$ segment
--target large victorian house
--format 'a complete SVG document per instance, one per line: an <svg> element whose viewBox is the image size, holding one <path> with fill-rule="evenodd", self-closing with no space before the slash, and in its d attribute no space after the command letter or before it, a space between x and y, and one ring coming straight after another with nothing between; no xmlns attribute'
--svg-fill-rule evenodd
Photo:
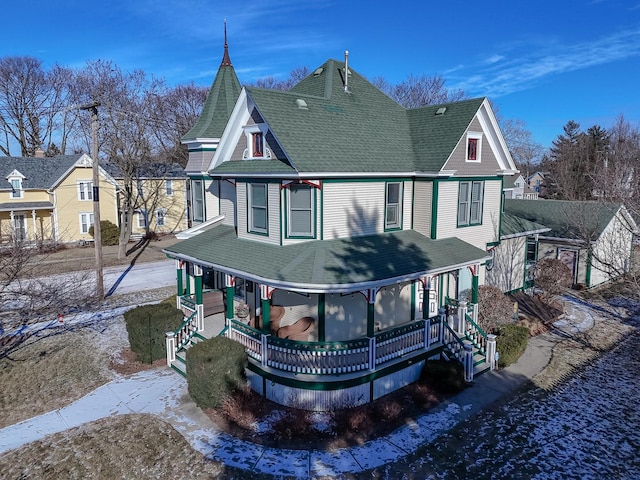
<svg viewBox="0 0 640 480"><path fill-rule="evenodd" d="M185 312L185 323L177 332L167 335L168 363L183 371L182 350L195 339L223 334L244 344L249 355L248 378L253 389L276 402L314 409L363 404L417 380L426 359L437 356L458 357L465 365L467 379L493 365L496 341L477 327L477 290L484 282L488 251L499 243L503 177L517 172L487 98L412 109L401 107L348 66L348 61L328 60L288 92L240 87L225 44L225 55L199 121L183 140L188 145L193 227L181 235L185 239L164 251L176 260L180 308Z"/></svg>

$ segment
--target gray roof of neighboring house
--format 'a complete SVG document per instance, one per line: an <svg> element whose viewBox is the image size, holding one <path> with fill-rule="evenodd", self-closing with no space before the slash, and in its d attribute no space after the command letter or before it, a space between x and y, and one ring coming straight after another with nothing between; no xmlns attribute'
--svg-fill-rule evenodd
<svg viewBox="0 0 640 480"><path fill-rule="evenodd" d="M456 238L432 240L412 230L408 230L344 239L307 241L285 246L238 238L234 227L223 225L218 225L202 233L164 249L169 256L211 265L225 271L238 273L258 281L267 281L272 285L303 289L322 288L342 289L347 290L357 284L366 288L387 283L391 279L417 278L420 274L447 269L452 267L482 261L490 256L486 252Z"/></svg>
<svg viewBox="0 0 640 480"><path fill-rule="evenodd" d="M299 172L426 172L437 172L443 167L481 106L484 98L468 100L407 110L386 95L350 67L347 94L344 89L344 62L329 60L313 73L301 81L289 92L248 87L247 94L253 100L260 115L267 124L284 152L292 168ZM246 168L240 164L252 162L227 162L234 165L221 165L214 169L214 173ZM435 115L440 107L447 107L444 115ZM306 106L300 108L301 100ZM283 163L283 159L272 162Z"/></svg>
<svg viewBox="0 0 640 480"><path fill-rule="evenodd" d="M11 190L11 185L7 182L7 177L13 170L17 170L25 177L22 182L22 186L24 190L34 189L43 190L50 189L66 174L70 171L75 163L84 154L76 154L72 155L63 155L51 157L0 157L0 190Z"/></svg>
<svg viewBox="0 0 640 480"><path fill-rule="evenodd" d="M138 167L136 174L136 178L161 179L186 179L187 175L183 167L176 163L171 163L155 162L153 163L147 163ZM123 177L121 169L116 163L108 162L104 162L99 165L110 175L116 179L122 179Z"/></svg>
<svg viewBox="0 0 640 480"><path fill-rule="evenodd" d="M50 202L44 201L38 202L14 202L0 203L0 211L7 211L26 210L53 209L54 205Z"/></svg>
<svg viewBox="0 0 640 480"><path fill-rule="evenodd" d="M622 204L593 201L536 200L506 199L504 210L506 214L511 214L526 220L544 225L552 229L544 236L569 239L583 239L587 236L594 240L598 237L620 209Z"/></svg>

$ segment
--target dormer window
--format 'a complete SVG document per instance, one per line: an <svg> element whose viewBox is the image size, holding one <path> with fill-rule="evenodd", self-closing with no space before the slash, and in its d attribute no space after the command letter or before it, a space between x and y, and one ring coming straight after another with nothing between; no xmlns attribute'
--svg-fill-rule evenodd
<svg viewBox="0 0 640 480"><path fill-rule="evenodd" d="M466 162L481 162L481 147L482 133L470 133L467 135L466 156Z"/></svg>
<svg viewBox="0 0 640 480"><path fill-rule="evenodd" d="M256 159L271 158L271 151L266 147L265 142L266 131L267 131L266 125L261 124L259 125L253 125L245 126L244 129L247 140L247 147L243 153L243 159Z"/></svg>
<svg viewBox="0 0 640 480"><path fill-rule="evenodd" d="M23 196L22 184L21 179L17 178L19 179L11 179L10 181L12 190L11 193L11 198L22 198Z"/></svg>

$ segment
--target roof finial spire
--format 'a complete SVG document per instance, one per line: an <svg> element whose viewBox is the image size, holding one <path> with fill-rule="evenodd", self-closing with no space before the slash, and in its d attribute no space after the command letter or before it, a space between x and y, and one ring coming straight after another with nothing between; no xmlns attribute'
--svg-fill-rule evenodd
<svg viewBox="0 0 640 480"><path fill-rule="evenodd" d="M224 66L232 66L228 51L227 34L226 23L226 19L224 19L224 52L222 61L221 65Z"/></svg>

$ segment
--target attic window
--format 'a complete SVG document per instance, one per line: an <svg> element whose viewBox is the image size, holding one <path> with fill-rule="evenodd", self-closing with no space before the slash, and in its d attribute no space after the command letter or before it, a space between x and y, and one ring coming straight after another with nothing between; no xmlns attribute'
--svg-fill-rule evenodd
<svg viewBox="0 0 640 480"><path fill-rule="evenodd" d="M13 178L9 180L11 185L11 198L23 198L22 182L20 178Z"/></svg>
<svg viewBox="0 0 640 480"><path fill-rule="evenodd" d="M313 72L313 76L318 76L322 73L324 69L322 67L319 67Z"/></svg>
<svg viewBox="0 0 640 480"><path fill-rule="evenodd" d="M244 127L244 130L247 142L247 147L243 153L243 159L258 159L271 158L271 151L267 148L265 140L267 129L265 124L256 125L249 125Z"/></svg>
<svg viewBox="0 0 640 480"><path fill-rule="evenodd" d="M447 108L448 107L441 107L436 110L435 115L442 115L446 112Z"/></svg>
<svg viewBox="0 0 640 480"><path fill-rule="evenodd" d="M467 136L465 161L470 162L481 162L482 133L477 133L469 132Z"/></svg>

